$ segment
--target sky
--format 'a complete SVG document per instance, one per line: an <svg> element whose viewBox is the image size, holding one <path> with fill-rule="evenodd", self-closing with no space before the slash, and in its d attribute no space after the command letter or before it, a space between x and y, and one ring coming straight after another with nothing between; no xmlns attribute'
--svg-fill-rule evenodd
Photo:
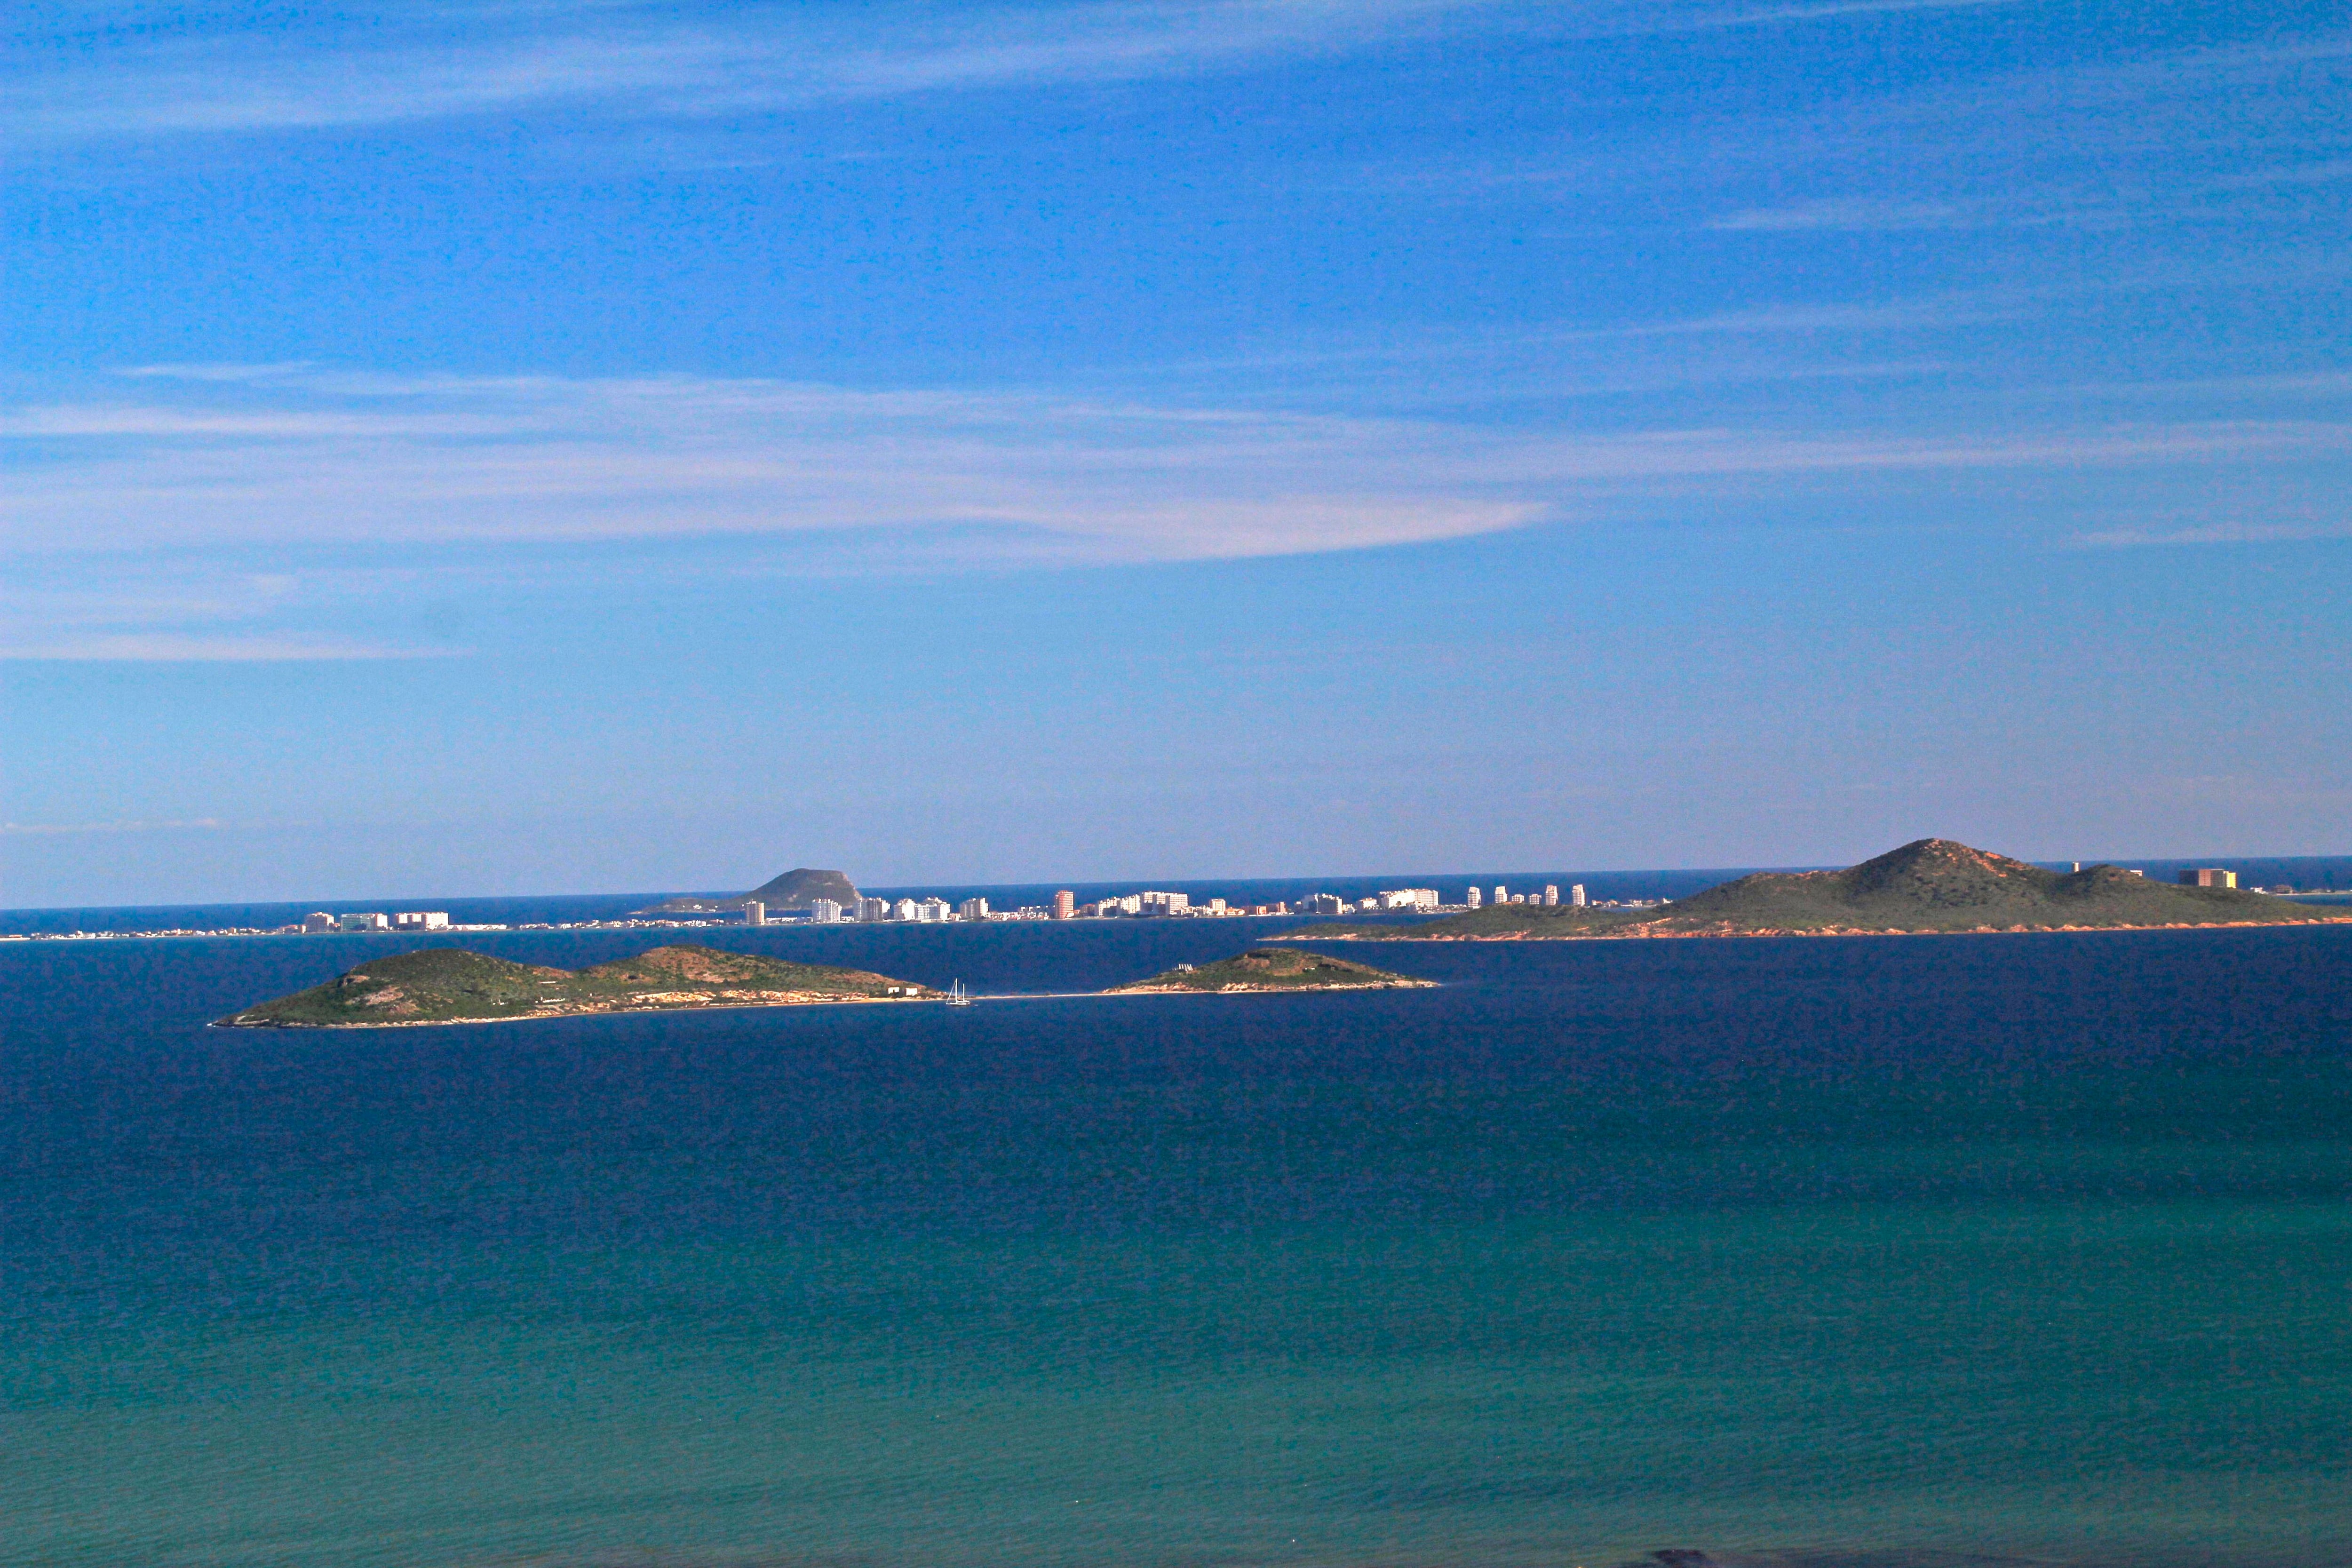
<svg viewBox="0 0 2352 1568"><path fill-rule="evenodd" d="M1213 0L1207 4L42 3L0 13L0 905L744 888L793 865L841 867L869 885L1844 863L1929 834L2039 859L2351 853L2352 27L2326 8L1964 0Z"/></svg>

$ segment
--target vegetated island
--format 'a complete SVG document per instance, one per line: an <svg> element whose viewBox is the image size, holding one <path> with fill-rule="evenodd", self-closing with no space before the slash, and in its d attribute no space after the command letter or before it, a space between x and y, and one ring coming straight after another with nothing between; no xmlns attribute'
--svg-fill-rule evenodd
<svg viewBox="0 0 2352 1568"><path fill-rule="evenodd" d="M1655 909L1625 910L1528 904L1497 905L1421 924L1328 924L1285 933L1268 940L1462 941L1581 940L1662 937L1880 934L2139 929L2315 923L2352 920L2351 916L2233 889L2196 887L2157 881L2106 864L2060 873L1945 839L1922 839L1844 870L1751 874Z"/></svg>
<svg viewBox="0 0 2352 1568"><path fill-rule="evenodd" d="M747 893L712 897L684 895L669 898L635 913L641 915L677 913L716 913L742 910L749 901L758 900L772 913L803 910L820 898L854 908L861 894L843 870L799 868L782 873Z"/></svg>
<svg viewBox="0 0 2352 1568"><path fill-rule="evenodd" d="M322 984L221 1018L218 1026L242 1027L371 1027L472 1023L630 1012L940 999L940 992L868 972L794 963L687 944L656 948L633 957L574 971L519 963L457 948L431 948L374 958Z"/></svg>
<svg viewBox="0 0 2352 1568"><path fill-rule="evenodd" d="M1429 987L1435 983L1404 976L1331 956L1293 949L1253 949L1233 958L1202 965L1183 965L1150 978L1114 987L1106 994L1152 993L1215 993L1286 992Z"/></svg>

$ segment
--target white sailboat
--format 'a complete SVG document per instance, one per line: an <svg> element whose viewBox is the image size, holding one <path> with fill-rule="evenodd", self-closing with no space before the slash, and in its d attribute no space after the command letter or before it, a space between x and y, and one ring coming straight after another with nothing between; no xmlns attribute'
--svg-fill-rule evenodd
<svg viewBox="0 0 2352 1568"><path fill-rule="evenodd" d="M950 990L946 999L946 1005L952 1006L968 1006L973 1005L973 999L966 990L961 981L959 979L952 982Z"/></svg>

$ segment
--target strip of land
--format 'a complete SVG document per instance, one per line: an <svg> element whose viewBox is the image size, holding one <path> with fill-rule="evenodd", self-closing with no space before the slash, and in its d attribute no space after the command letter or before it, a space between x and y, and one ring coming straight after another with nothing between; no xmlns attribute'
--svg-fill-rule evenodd
<svg viewBox="0 0 2352 1568"><path fill-rule="evenodd" d="M659 948L625 959L577 971L523 964L459 949L436 948L376 957L328 983L217 1020L225 1027L368 1027L488 1022L625 1012L932 1000L944 997L937 990L869 972L790 962L685 944Z"/></svg>
<svg viewBox="0 0 2352 1568"><path fill-rule="evenodd" d="M2153 880L2105 864L2069 873L2053 871L1946 839L1923 839L1843 870L1749 875L1653 910L1620 910L1534 904L1497 905L1433 921L1405 924L1333 923L1283 933L1274 941L1472 941L1593 940L1678 937L1891 934L2116 930L2330 923L2352 921L2352 911L2341 912L2230 888L2189 886Z"/></svg>
<svg viewBox="0 0 2352 1568"><path fill-rule="evenodd" d="M1154 993L1223 994L1429 987L1434 983L1396 974L1354 962L1298 950L1253 949L1234 958L1202 965L1183 965L1152 977L1111 988L1108 994Z"/></svg>
<svg viewBox="0 0 2352 1568"><path fill-rule="evenodd" d="M524 964L456 948L426 949L375 958L329 982L216 1020L220 1026L259 1028L370 1028L497 1022L622 1013L886 1002L942 1002L945 992L870 972L807 964L691 945L677 945L577 971ZM1288 949L1255 950L1213 964L1189 965L1096 994L1329 991L1427 986L1432 984L1328 956Z"/></svg>

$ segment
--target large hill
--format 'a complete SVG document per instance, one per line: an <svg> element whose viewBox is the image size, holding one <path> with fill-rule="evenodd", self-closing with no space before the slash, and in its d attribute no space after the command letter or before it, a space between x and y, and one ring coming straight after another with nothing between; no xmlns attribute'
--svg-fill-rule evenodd
<svg viewBox="0 0 2352 1568"><path fill-rule="evenodd" d="M2158 882L2106 864L2063 874L1946 839L1921 839L1844 870L1748 875L1654 910L1625 911L1505 904L1428 923L1316 927L1286 935L1307 940L1507 940L1671 936L1876 933L2110 929L2324 922L2351 916L2257 893Z"/></svg>
<svg viewBox="0 0 2352 1568"><path fill-rule="evenodd" d="M377 957L321 985L257 1005L218 1021L222 1026L254 1027L355 1027L497 1021L589 1014L719 1006L760 1006L936 998L940 993L876 973L725 952L691 944L668 946L576 972L519 963L461 949L436 948Z"/></svg>
<svg viewBox="0 0 2352 1568"><path fill-rule="evenodd" d="M748 901L760 900L771 913L806 910L817 899L828 899L846 906L854 906L861 893L841 870L800 868L782 873L747 893L715 897L679 896L667 900L639 913L713 913L742 909Z"/></svg>

